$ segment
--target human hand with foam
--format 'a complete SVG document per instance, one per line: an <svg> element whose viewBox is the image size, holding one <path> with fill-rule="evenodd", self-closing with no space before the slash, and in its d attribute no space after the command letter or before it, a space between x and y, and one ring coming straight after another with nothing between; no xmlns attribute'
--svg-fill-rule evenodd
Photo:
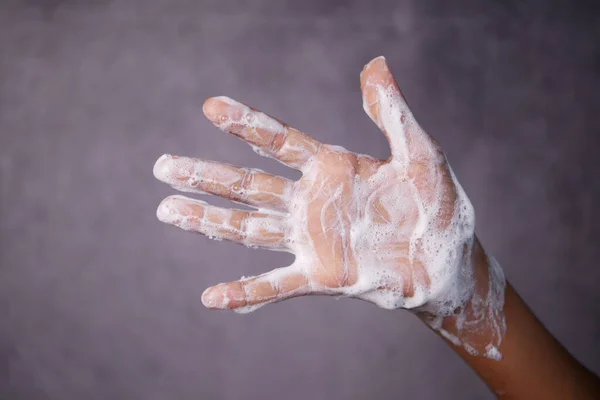
<svg viewBox="0 0 600 400"><path fill-rule="evenodd" d="M503 314L504 278L498 264L488 258L478 244L474 233L475 223L473 207L454 175L439 145L416 123L384 58L380 56L367 64L360 76L364 110L386 136L390 144L391 158L384 161L325 144L263 113L224 97L209 98L203 107L205 115L219 128L247 141L259 154L276 159L302 172L302 179L295 181L254 170L204 160L164 155L154 166L154 176L181 191L213 194L255 207L256 212L218 208L201 201L180 196L167 197L159 207L156 215L161 221L217 239L224 239L255 247L292 252L296 258L293 264L261 275L211 287L202 296L203 303L210 308L248 312L269 303L309 294L345 296L366 300L386 309L405 308L413 310L449 340L473 354L484 354L491 358L499 358L498 348L505 328ZM469 339L474 331L494 330L486 343ZM477 267L476 259L484 259L483 268Z"/></svg>

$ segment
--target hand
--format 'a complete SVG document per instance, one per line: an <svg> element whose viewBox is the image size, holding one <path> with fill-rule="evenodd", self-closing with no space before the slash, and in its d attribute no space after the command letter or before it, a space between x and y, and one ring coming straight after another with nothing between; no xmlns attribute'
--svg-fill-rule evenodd
<svg viewBox="0 0 600 400"><path fill-rule="evenodd" d="M261 275L211 287L202 296L206 307L247 312L269 303L307 294L324 294L360 298L385 308L411 308L438 317L451 316L473 298L475 287L471 253L475 239L473 207L456 179L440 147L418 124L410 111L384 58L380 56L367 64L360 76L364 110L388 138L392 157L384 161L350 152L341 147L324 144L277 120L225 97L209 98L203 107L206 117L222 130L227 131L248 142L259 154L273 158L302 172L302 179L294 181L262 172L209 161L165 155L158 160L154 169L155 176L178 190L195 193L207 192L255 207L257 211L230 210L211 206L204 202L180 196L172 196L163 201L157 211L159 220L218 239L224 239L251 246L293 252L296 257L294 264Z"/></svg>
<svg viewBox="0 0 600 400"><path fill-rule="evenodd" d="M218 239L295 253L294 264L259 276L214 286L205 291L202 300L207 307L247 312L269 303L307 294L326 294L364 299L385 308L409 308L452 345L459 354L475 369L495 393L508 399L553 398L597 398L600 393L600 381L566 351L535 317L505 279L499 264L485 253L474 233L474 211L438 144L420 128L409 109L384 58L380 57L367 64L360 76L364 110L388 138L392 155L386 162L350 152L340 147L324 144L262 113L224 97L208 99L204 106L205 115L220 128L250 143L259 154L272 157L302 172L302 178L297 181L220 163L166 155L157 160L154 176L180 190L195 193L207 192L255 207L257 211L229 210L211 206L204 202L174 195L162 201L157 211L159 220ZM512 333L505 337L507 322Z"/></svg>

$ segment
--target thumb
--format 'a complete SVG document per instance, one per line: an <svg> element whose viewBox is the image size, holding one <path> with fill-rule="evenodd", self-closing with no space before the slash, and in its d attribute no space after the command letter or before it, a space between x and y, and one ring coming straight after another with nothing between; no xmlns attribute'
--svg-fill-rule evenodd
<svg viewBox="0 0 600 400"><path fill-rule="evenodd" d="M374 123L381 129L388 139L393 160L408 164L415 159L422 159L430 155L434 147L431 138L423 131L414 118L402 94L385 58L381 56L372 60L366 65L361 73L360 79L364 110Z"/></svg>

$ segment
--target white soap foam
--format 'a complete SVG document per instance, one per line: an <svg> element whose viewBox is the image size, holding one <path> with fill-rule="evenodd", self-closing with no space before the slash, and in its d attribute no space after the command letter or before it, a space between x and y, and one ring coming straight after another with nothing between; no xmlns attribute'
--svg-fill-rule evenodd
<svg viewBox="0 0 600 400"><path fill-rule="evenodd" d="M265 245L265 240L271 240L273 244L277 244L284 236L287 231L287 223L279 219L279 214L268 212L256 215L251 214L246 217L240 226L234 220L234 213L239 211L212 206L201 200L193 199L178 195L173 195L162 201L157 210L157 218L162 221L179 227L188 231L199 232L214 240L230 239L238 241L248 247L260 247ZM198 217L192 210L193 205L201 205L204 209L202 217ZM275 250L290 251L286 248L269 248Z"/></svg>
<svg viewBox="0 0 600 400"><path fill-rule="evenodd" d="M252 237L272 233L285 235L285 247L296 255L296 262L286 270L304 272L308 278L338 266L322 263L323 253L335 255L335 263L341 263L341 273L336 275L340 285L309 280L313 292L364 299L386 309L405 308L434 315L429 324L454 344L462 346L470 353L496 359L501 357L499 349L506 328L503 313L505 279L498 263L490 257L488 293L478 294L474 284L474 266L471 259L475 238L475 216L473 207L446 160L418 125L400 94L393 88L377 87L379 115L373 116L365 98L364 109L390 137L392 161L381 165L369 179L360 178L353 167L337 169L335 174L323 170L320 161L309 158L302 166L303 177L287 195L290 213L281 214L261 209L264 214L282 217L287 221L284 225L271 226L268 220L247 222L244 243L252 245ZM269 117L223 96L217 99L232 106L230 114L215 124L225 131L233 124L246 126L246 138L260 140L258 130L284 135L288 134L287 128ZM427 185L420 185L411 174L411 145L420 144L418 159L430 157ZM493 330L491 342L481 346L466 340L463 331L473 331L474 326ZM159 208L159 219L173 222L185 229L196 229L198 224L192 224L169 209L169 202ZM208 220L205 215L202 221L203 233L216 238L223 229L234 229L225 222L217 226ZM345 162L351 158L344 148L324 145L328 151ZM456 333L442 329L443 319L450 316L457 320ZM247 313L278 299L236 309L239 313ZM194 163L195 179L203 179L202 163ZM260 155L273 156L268 151L254 147ZM170 183L179 189L191 183L181 185L170 178ZM440 222L440 213L445 215L449 221ZM405 283L411 288L411 294L406 296ZM276 277L271 275L271 285L277 285ZM452 199L448 198L448 186L452 189ZM345 284L352 276L356 277L351 284ZM322 249L323 244L331 245L331 249ZM320 227L309 226L319 220ZM158 171L163 178L170 173ZM410 129L411 143L406 139ZM295 147L294 152L307 151Z"/></svg>
<svg viewBox="0 0 600 400"><path fill-rule="evenodd" d="M256 174L266 173L258 168L249 169L239 168L226 164L206 161L184 157L176 157L166 154L158 158L153 170L154 176L179 191L197 194L208 194L200 188L209 185L231 191L232 200L239 203L246 204L261 196L268 195L274 199L277 198L282 205L289 194L286 190L282 194L271 191L267 191L263 188L259 189L255 183Z"/></svg>

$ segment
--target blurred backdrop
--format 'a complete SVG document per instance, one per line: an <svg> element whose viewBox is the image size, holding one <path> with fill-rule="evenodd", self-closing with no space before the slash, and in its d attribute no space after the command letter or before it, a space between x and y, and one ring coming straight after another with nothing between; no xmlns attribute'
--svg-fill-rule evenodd
<svg viewBox="0 0 600 400"><path fill-rule="evenodd" d="M307 297L269 306L249 315L207 311L199 300L205 287L288 264L292 256L217 242L161 224L154 217L159 201L174 191L152 178L153 162L163 153L187 155L259 168L297 179L298 174L271 160L260 158L244 143L215 129L201 114L201 105L208 96L227 95L274 115L322 140L385 159L388 154L385 138L363 113L358 78L363 65L375 56L385 54L420 124L438 139L477 210L478 233L488 251L499 259L508 277L547 326L572 353L594 371L600 373L600 214L599 150L600 22L592 2L544 1L352 1L32 0L0 1L0 399L410 399L491 399L486 387L448 347L407 311L385 311L358 300Z"/></svg>

